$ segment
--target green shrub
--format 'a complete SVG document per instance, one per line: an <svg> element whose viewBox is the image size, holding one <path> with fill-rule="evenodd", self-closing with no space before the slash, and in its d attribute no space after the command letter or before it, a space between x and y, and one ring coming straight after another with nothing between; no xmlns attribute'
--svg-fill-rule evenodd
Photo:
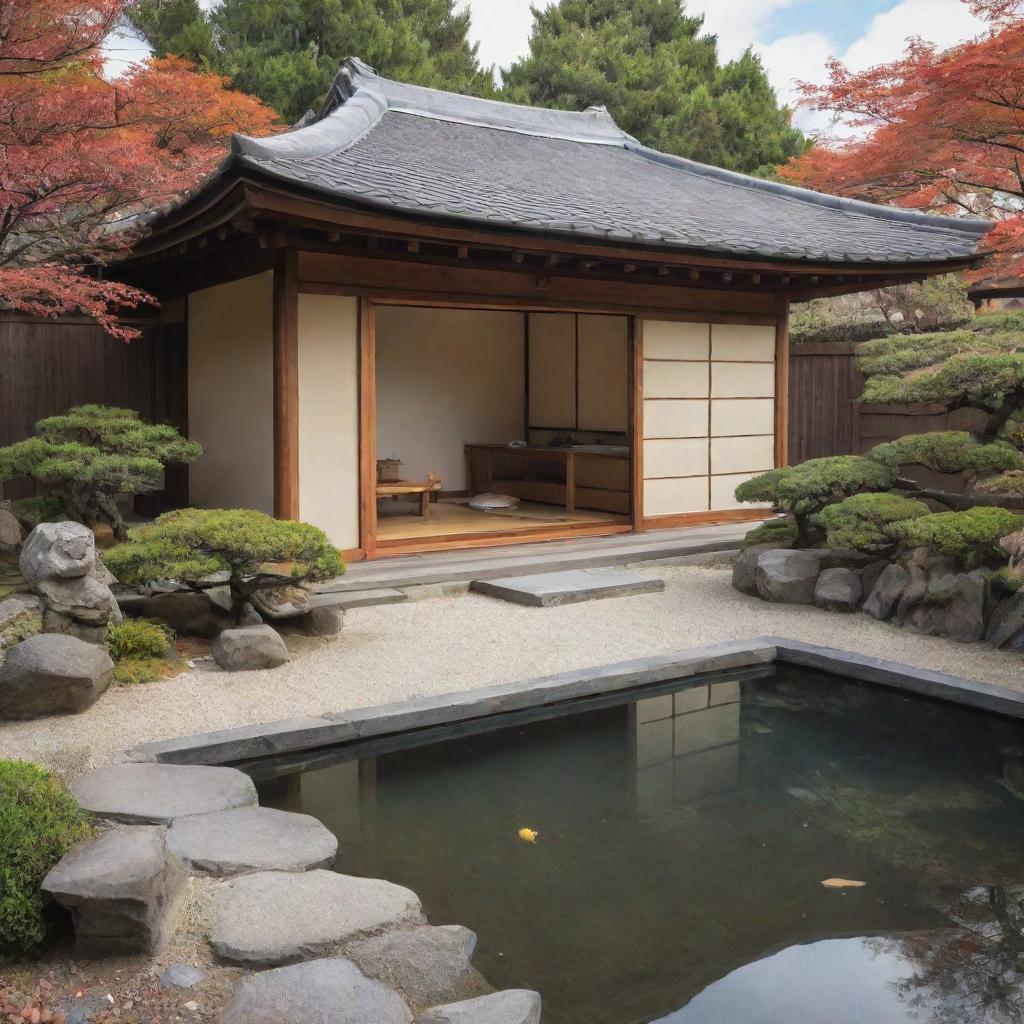
<svg viewBox="0 0 1024 1024"><path fill-rule="evenodd" d="M114 575L125 584L135 586L170 578L200 590L211 585L210 576L227 572L236 616L250 596L261 587L276 586L283 582L326 579L344 573L344 563L321 529L309 524L276 519L261 512L245 509L184 509L163 514L152 524L131 529L126 542L103 554L103 560Z"/></svg>
<svg viewBox="0 0 1024 1024"><path fill-rule="evenodd" d="M115 662L113 674L115 681L123 685L133 685L149 683L167 677L176 667L180 667L180 661L162 657L137 656L122 659Z"/></svg>
<svg viewBox="0 0 1024 1024"><path fill-rule="evenodd" d="M18 499L12 502L12 511L24 528L30 530L41 523L59 521L66 518L63 513L61 502L50 496L43 495Z"/></svg>
<svg viewBox="0 0 1024 1024"><path fill-rule="evenodd" d="M939 431L926 433L907 435L893 441L877 445L868 453L869 457L891 467L910 464L919 464L940 473L954 473L966 471L985 472L1018 469L1024 469L1024 455L1007 441L995 441L981 445L966 431Z"/></svg>
<svg viewBox="0 0 1024 1024"><path fill-rule="evenodd" d="M826 531L826 546L833 548L851 548L867 552L881 552L897 543L892 528L893 524L929 514L929 507L922 502L890 493L860 493L825 508L813 517L814 523Z"/></svg>
<svg viewBox="0 0 1024 1024"><path fill-rule="evenodd" d="M120 624L111 627L108 631L106 644L111 657L115 662L135 658L161 658L166 656L173 641L173 632L167 627L157 622L141 619L126 619Z"/></svg>
<svg viewBox="0 0 1024 1024"><path fill-rule="evenodd" d="M1014 470L991 477L981 481L977 485L977 491L987 494L1011 496L1024 498L1024 471Z"/></svg>
<svg viewBox="0 0 1024 1024"><path fill-rule="evenodd" d="M1002 508L979 506L963 511L935 513L895 524L891 527L893 535L913 547L925 547L933 553L946 555L957 559L968 569L993 561L1005 562L1008 554L998 546L1000 538L1024 527L1024 516Z"/></svg>
<svg viewBox="0 0 1024 1024"><path fill-rule="evenodd" d="M89 836L92 830L84 813L58 780L43 768L23 761L0 760L0 951L8 955L28 953L44 941L46 929L40 886L46 874L75 843Z"/></svg>
<svg viewBox="0 0 1024 1024"><path fill-rule="evenodd" d="M797 541L797 525L791 516L767 521L752 529L744 536L742 543L743 548L761 544L771 544L777 547L792 547Z"/></svg>

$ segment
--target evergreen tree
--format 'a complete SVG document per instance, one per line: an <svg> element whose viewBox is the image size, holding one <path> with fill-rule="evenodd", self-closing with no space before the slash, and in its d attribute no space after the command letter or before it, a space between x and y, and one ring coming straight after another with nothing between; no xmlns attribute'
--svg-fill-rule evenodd
<svg viewBox="0 0 1024 1024"><path fill-rule="evenodd" d="M492 74L478 65L477 48L468 41L469 11L456 11L456 0L220 0L205 16L195 0L144 0L135 16L136 25L157 53L177 52L231 77L235 88L258 96L291 121L319 105L345 56L358 56L387 77L472 94L487 94L494 91Z"/></svg>
<svg viewBox="0 0 1024 1024"><path fill-rule="evenodd" d="M647 146L730 169L763 174L808 148L804 136L790 125L789 109L780 106L758 57L748 50L737 60L719 65L716 38L700 34L703 18L686 14L680 0L564 0L545 10L535 9L529 54L504 72L506 98L516 102L578 110L594 105L605 105L621 127Z"/></svg>

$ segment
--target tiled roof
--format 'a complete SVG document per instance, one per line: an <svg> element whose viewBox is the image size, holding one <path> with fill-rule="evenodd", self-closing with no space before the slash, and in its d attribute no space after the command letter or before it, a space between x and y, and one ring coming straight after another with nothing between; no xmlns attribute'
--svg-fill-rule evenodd
<svg viewBox="0 0 1024 1024"><path fill-rule="evenodd" d="M264 140L235 136L232 162L294 185L379 209L493 227L731 256L851 263L935 262L971 256L988 224L974 219L931 216L829 196L710 167L646 148L621 130L602 107L576 113L518 106L391 82L352 58L345 63L322 110L291 131Z"/></svg>

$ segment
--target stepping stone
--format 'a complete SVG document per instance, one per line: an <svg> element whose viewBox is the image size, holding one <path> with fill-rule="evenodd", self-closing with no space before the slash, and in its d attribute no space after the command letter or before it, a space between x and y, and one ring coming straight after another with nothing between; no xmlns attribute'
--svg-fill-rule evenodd
<svg viewBox="0 0 1024 1024"><path fill-rule="evenodd" d="M214 900L211 946L216 954L226 960L251 966L274 966L314 957L340 944L383 929L422 922L420 899L412 891L382 880L353 877L324 870L314 870L306 873L266 872L251 874L223 883Z"/></svg>
<svg viewBox="0 0 1024 1024"><path fill-rule="evenodd" d="M190 870L222 875L258 870L304 871L313 868L330 868L334 862L338 846L336 837L314 817L267 808L247 807L232 810L175 819L167 834L167 847L183 861Z"/></svg>
<svg viewBox="0 0 1024 1024"><path fill-rule="evenodd" d="M309 605L310 609L330 607L346 610L354 608L400 603L408 600L408 595L399 590L388 588L381 588L347 592L321 592L314 595L311 599Z"/></svg>
<svg viewBox="0 0 1024 1024"><path fill-rule="evenodd" d="M595 568L473 581L472 589L478 592L523 605L545 607L605 598L660 592L664 590L664 581L658 577L608 568Z"/></svg>
<svg viewBox="0 0 1024 1024"><path fill-rule="evenodd" d="M436 1004L483 994L492 990L481 974L469 963L478 940L474 932L462 926L423 926L417 928L397 930L367 939L346 948L345 953L365 975L399 991L414 1009L422 1009Z"/></svg>
<svg viewBox="0 0 1024 1024"><path fill-rule="evenodd" d="M109 832L97 839L73 848L48 874L42 884L42 890L71 913L75 938L75 956L87 958L159 952L169 936L175 904L188 877L180 861L166 850L163 832L156 828L134 828L123 831Z"/></svg>
<svg viewBox="0 0 1024 1024"><path fill-rule="evenodd" d="M434 1007L418 1018L419 1024L540 1024L541 1000L538 993L528 990L506 990L468 1000Z"/></svg>
<svg viewBox="0 0 1024 1024"><path fill-rule="evenodd" d="M363 976L353 964L342 958L330 958L269 970L246 978L237 985L234 994L215 1019L215 1024L351 1024L412 1024L412 1014L398 994Z"/></svg>
<svg viewBox="0 0 1024 1024"><path fill-rule="evenodd" d="M251 779L236 769L220 767L131 763L101 769L72 783L71 792L84 809L99 817L115 821L140 824L169 824L178 817L222 811L257 804L257 793Z"/></svg>

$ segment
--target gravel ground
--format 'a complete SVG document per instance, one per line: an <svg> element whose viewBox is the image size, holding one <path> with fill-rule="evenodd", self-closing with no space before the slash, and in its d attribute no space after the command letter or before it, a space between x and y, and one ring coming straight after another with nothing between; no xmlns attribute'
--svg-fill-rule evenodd
<svg viewBox="0 0 1024 1024"><path fill-rule="evenodd" d="M79 715L0 724L0 756L40 761L70 776L114 761L120 752L140 742L234 726L392 702L418 696L457 691L649 655L682 650L710 642L772 634L859 652L1024 691L1024 658L979 644L965 645L938 638L918 636L860 614L845 616L803 606L775 606L734 592L726 568L674 567L655 569L667 581L664 593L539 609L522 607L474 594L350 610L342 636L332 641L291 640L294 659L276 670L229 674L201 667L173 678L135 687L112 686L90 710Z"/></svg>

